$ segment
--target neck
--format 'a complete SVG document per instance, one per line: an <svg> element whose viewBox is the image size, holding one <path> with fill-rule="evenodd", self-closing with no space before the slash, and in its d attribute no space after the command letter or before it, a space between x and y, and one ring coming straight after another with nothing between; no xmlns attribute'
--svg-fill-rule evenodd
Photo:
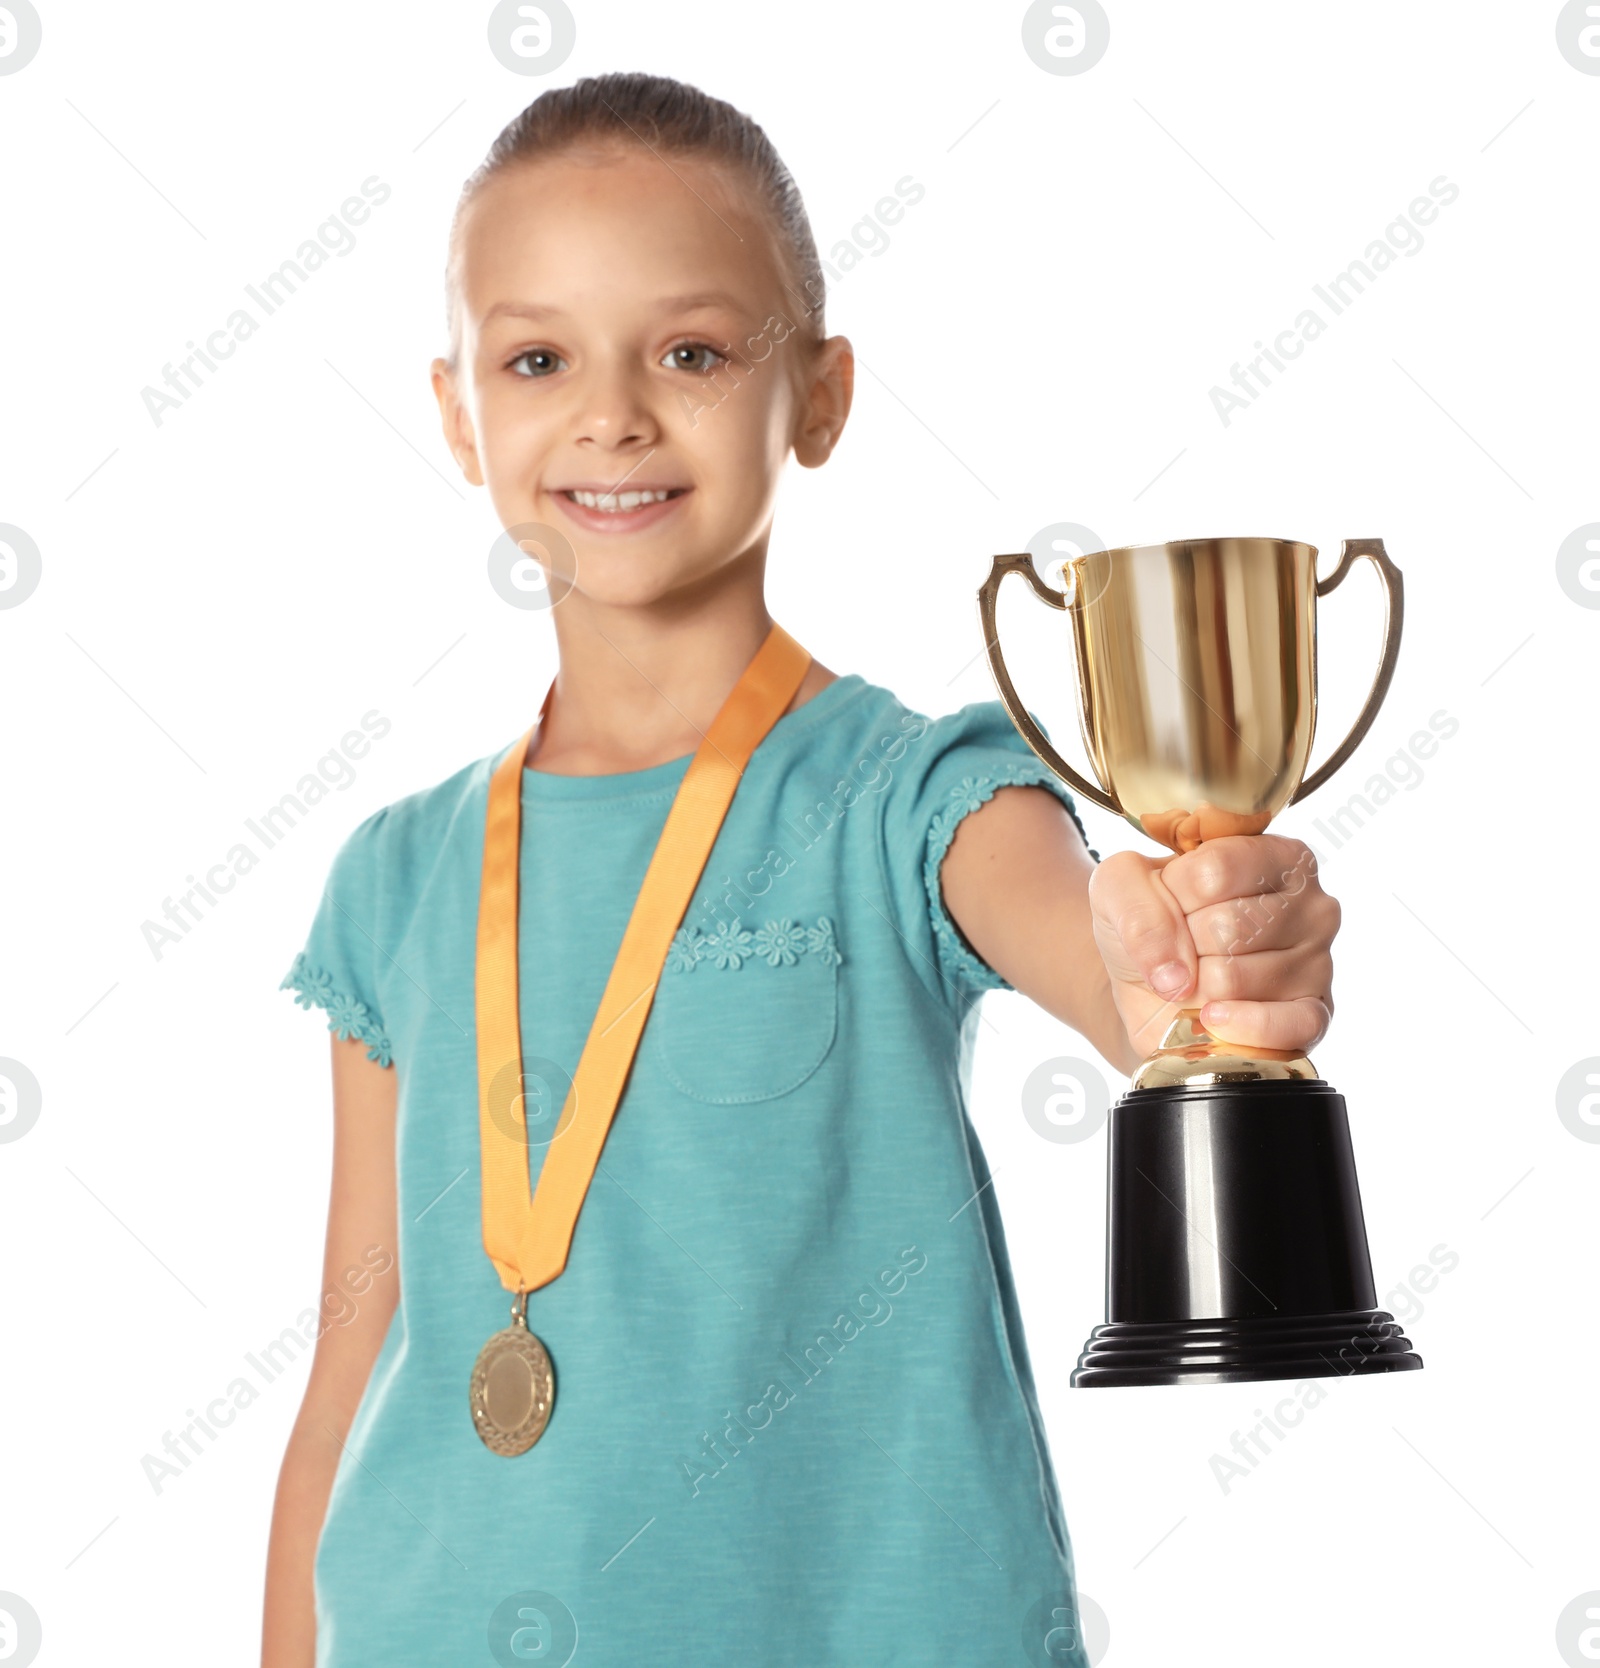
<svg viewBox="0 0 1600 1668"><path fill-rule="evenodd" d="M530 747L528 763L541 771L571 776L640 770L693 752L773 625L762 591L761 563L753 562L748 572L719 576L714 595L674 597L645 608L609 605L571 591L553 614L561 662L551 706ZM791 706L799 704L833 675L814 665Z"/></svg>

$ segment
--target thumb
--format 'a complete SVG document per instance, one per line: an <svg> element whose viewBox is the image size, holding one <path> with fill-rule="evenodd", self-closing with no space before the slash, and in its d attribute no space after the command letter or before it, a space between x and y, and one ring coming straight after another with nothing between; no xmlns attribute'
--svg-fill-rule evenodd
<svg viewBox="0 0 1600 1668"><path fill-rule="evenodd" d="M1127 983L1141 983L1165 1001L1175 1002L1195 987L1198 957L1182 910L1161 879L1161 864L1129 851L1105 858L1094 870L1089 889L1097 945L1113 977Z"/></svg>

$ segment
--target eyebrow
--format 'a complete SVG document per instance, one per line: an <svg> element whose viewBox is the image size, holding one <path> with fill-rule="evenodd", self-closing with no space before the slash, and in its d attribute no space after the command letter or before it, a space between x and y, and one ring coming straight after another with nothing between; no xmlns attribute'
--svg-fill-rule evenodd
<svg viewBox="0 0 1600 1668"><path fill-rule="evenodd" d="M745 310L736 298L725 292L704 292L695 294L663 298L656 304L662 311L677 313L725 308L738 312ZM536 320L557 319L569 316L563 309L535 303L502 301L492 305L483 316L484 324L502 316Z"/></svg>
<svg viewBox="0 0 1600 1668"><path fill-rule="evenodd" d="M674 297L664 298L660 304L667 311L683 311L704 310L721 307L737 311L742 309L739 300L729 293L712 291Z"/></svg>

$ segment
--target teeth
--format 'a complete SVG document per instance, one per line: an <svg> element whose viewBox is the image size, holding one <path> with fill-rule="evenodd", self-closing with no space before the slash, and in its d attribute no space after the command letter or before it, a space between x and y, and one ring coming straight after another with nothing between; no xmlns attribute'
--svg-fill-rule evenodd
<svg viewBox="0 0 1600 1668"><path fill-rule="evenodd" d="M626 491L619 494L572 490L568 495L581 506L610 513L630 511L642 505L668 500L671 491L663 489L650 491Z"/></svg>

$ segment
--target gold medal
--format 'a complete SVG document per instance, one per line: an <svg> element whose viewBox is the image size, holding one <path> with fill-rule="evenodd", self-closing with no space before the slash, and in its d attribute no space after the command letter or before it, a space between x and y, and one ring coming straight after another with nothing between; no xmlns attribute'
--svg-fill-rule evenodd
<svg viewBox="0 0 1600 1668"><path fill-rule="evenodd" d="M541 1340L526 1327L527 1292L522 1292L512 1306L512 1325L492 1335L478 1354L471 1377L470 1400L473 1423L484 1445L497 1454L508 1457L523 1454L539 1440L548 1422L553 1405L554 1377L551 1359Z"/></svg>
<svg viewBox="0 0 1600 1668"><path fill-rule="evenodd" d="M539 1441L551 1414L555 1380L549 1354L525 1323L527 1296L563 1273L577 1220L627 1078L672 936L682 920L745 767L758 744L789 705L811 664L811 655L775 624L710 725L681 782L647 870L566 1098L554 1141L543 1157L536 1190L531 1187L528 1135L519 1099L506 1106L497 1100L497 1084L524 1081L518 986L518 912L522 775L535 726L495 766L488 789L477 935L476 1002L483 1244L505 1288L517 1294L510 1327L494 1334L479 1351L470 1382L473 1425L488 1449L502 1456L521 1455ZM539 714L546 717L554 691L553 683Z"/></svg>

